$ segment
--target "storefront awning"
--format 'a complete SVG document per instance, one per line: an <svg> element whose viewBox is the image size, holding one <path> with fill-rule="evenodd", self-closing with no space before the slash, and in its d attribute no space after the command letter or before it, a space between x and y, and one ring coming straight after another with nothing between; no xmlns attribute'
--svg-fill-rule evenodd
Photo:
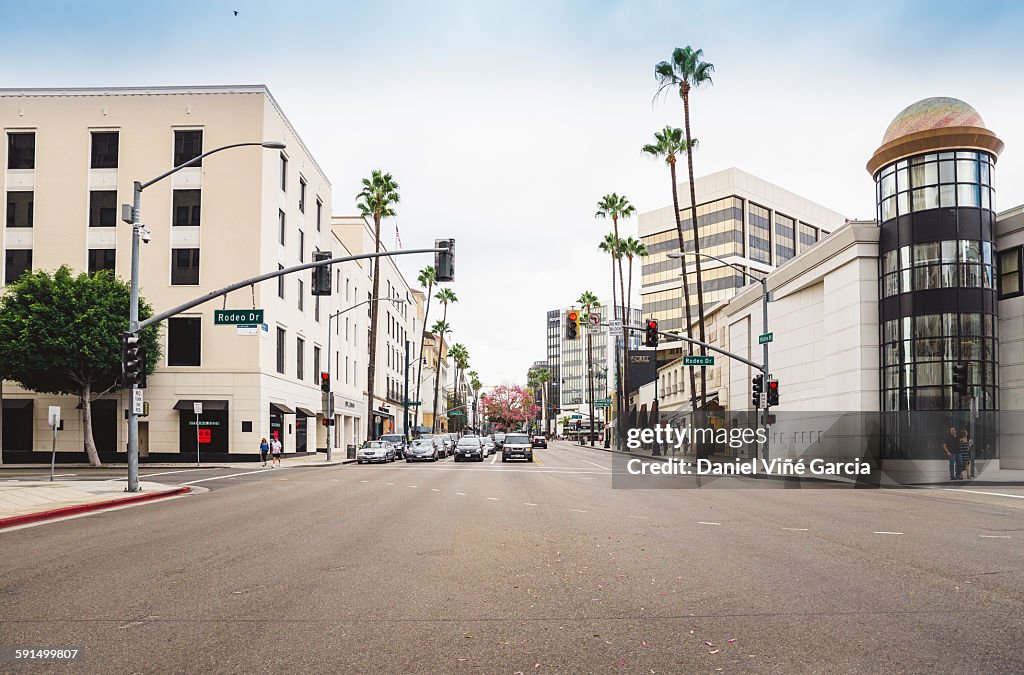
<svg viewBox="0 0 1024 675"><path fill-rule="evenodd" d="M309 417L316 417L318 414L306 408L300 406L296 406L296 410L297 412Z"/></svg>
<svg viewBox="0 0 1024 675"><path fill-rule="evenodd" d="M270 402L270 409L279 412L283 414L290 415L295 414L295 411L285 405L273 402Z"/></svg>
<svg viewBox="0 0 1024 675"><path fill-rule="evenodd" d="M204 412L211 411L211 412L228 411L228 400L179 400L173 407L174 410L192 412L193 410L193 404L197 402L202 403Z"/></svg>
<svg viewBox="0 0 1024 675"><path fill-rule="evenodd" d="M18 399L3 399L2 408L6 410L17 410L32 407L33 403L33 399L28 398Z"/></svg>

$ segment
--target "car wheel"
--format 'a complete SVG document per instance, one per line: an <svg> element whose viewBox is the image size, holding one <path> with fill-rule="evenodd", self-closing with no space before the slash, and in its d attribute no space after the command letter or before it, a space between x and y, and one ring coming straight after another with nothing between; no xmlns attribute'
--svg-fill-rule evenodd
<svg viewBox="0 0 1024 675"><path fill-rule="evenodd" d="M413 460L410 458L405 459L406 463L412 463Z"/></svg>
<svg viewBox="0 0 1024 675"><path fill-rule="evenodd" d="M528 462L533 463L534 459L532 453L528 456L527 460Z"/></svg>
<svg viewBox="0 0 1024 675"><path fill-rule="evenodd" d="M502 456L502 462L505 463L509 460L504 456Z"/></svg>

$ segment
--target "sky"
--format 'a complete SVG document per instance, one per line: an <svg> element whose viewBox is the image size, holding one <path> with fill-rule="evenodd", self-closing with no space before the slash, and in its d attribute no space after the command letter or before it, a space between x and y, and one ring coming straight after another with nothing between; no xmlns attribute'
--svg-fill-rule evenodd
<svg viewBox="0 0 1024 675"><path fill-rule="evenodd" d="M626 195L641 213L669 205L672 196L666 166L639 152L664 125L682 126L682 105L677 95L655 101L654 65L678 47L693 45L715 66L713 85L691 94L691 127L700 144L693 161L697 176L735 166L855 219L874 217L872 182L864 167L892 118L907 105L929 96L952 96L969 102L1007 145L994 174L1000 210L1024 203L1024 128L1021 124L1024 2L901 1L844 3L712 0L543 1L321 2L180 1L176 2L0 2L8 57L2 87L38 87L266 84L332 182L335 215L353 215L360 179L378 167L392 173L402 188L397 223L404 248L426 247L439 237L456 237L457 303L448 310L454 341L462 342L484 384L523 383L530 364L545 357L545 311L569 306L585 289L610 302L609 261L596 248L611 224L594 218L597 200L610 191ZM397 259L411 285L429 261L410 256ZM622 237L636 233L635 219L621 224ZM381 229L393 237L394 222Z"/></svg>

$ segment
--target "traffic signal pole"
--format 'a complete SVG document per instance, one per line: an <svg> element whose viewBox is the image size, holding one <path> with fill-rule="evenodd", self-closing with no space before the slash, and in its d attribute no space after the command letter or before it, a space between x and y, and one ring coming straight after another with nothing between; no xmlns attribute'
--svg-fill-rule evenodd
<svg viewBox="0 0 1024 675"><path fill-rule="evenodd" d="M141 196L143 187L141 182L135 181L133 187L132 233L130 288L129 332L137 336L140 330L139 319L139 293L141 214ZM139 421L134 402L137 384L133 382L128 389L129 396L128 419L128 477L127 492L136 492L140 490L138 478L139 449L138 445L139 431Z"/></svg>

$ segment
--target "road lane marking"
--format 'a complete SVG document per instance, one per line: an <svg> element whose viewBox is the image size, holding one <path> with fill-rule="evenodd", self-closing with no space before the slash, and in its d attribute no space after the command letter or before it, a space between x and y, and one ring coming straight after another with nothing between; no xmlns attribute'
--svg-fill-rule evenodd
<svg viewBox="0 0 1024 675"><path fill-rule="evenodd" d="M414 488L414 489L418 487L414 485L410 485L406 487L410 488Z"/></svg>
<svg viewBox="0 0 1024 675"><path fill-rule="evenodd" d="M1024 499L1024 495L1017 495L1001 493L996 493L983 491L951 488L942 488L948 491L962 492L976 494L1014 498Z"/></svg>
<svg viewBox="0 0 1024 675"><path fill-rule="evenodd" d="M210 469L202 468L190 468L192 469L187 469L168 471L161 472L142 475L138 476L141 478L164 475L173 474L185 472L204 471L208 471ZM75 475L73 474L66 474L69 475Z"/></svg>
<svg viewBox="0 0 1024 675"><path fill-rule="evenodd" d="M582 477L584 478L580 478L580 480L596 480L596 477Z"/></svg>
<svg viewBox="0 0 1024 675"><path fill-rule="evenodd" d="M809 531L808 528L797 528L784 527L781 529L785 530L790 531Z"/></svg>
<svg viewBox="0 0 1024 675"><path fill-rule="evenodd" d="M722 524L719 522L714 522L698 521L698 524L707 525L719 526Z"/></svg>
<svg viewBox="0 0 1024 675"><path fill-rule="evenodd" d="M183 485L190 485L198 483L235 477L238 476L242 476L270 471L272 469L261 469L258 470L222 476L218 476L199 479L183 483Z"/></svg>
<svg viewBox="0 0 1024 675"><path fill-rule="evenodd" d="M978 535L982 538L994 538L1009 539L1013 537L1006 535L1005 535Z"/></svg>
<svg viewBox="0 0 1024 675"><path fill-rule="evenodd" d="M386 482L386 485L392 486L396 485L394 483L390 482Z"/></svg>
<svg viewBox="0 0 1024 675"><path fill-rule="evenodd" d="M489 500L495 501L499 501L498 498L490 497L486 498Z"/></svg>
<svg viewBox="0 0 1024 675"><path fill-rule="evenodd" d="M361 480L358 482L363 483L369 483L369 481L367 480Z"/></svg>
<svg viewBox="0 0 1024 675"><path fill-rule="evenodd" d="M644 516L630 515L629 518L636 519L648 519L648 517L646 516Z"/></svg>
<svg viewBox="0 0 1024 675"><path fill-rule="evenodd" d="M583 510L575 509L571 509L571 511L579 513L587 513L587 511Z"/></svg>
<svg viewBox="0 0 1024 675"><path fill-rule="evenodd" d="M534 462L541 466L544 466L544 464L536 455L536 453L534 453L533 458L533 462Z"/></svg>
<svg viewBox="0 0 1024 675"><path fill-rule="evenodd" d="M462 496L466 496L466 493L458 492L455 494Z"/></svg>
<svg viewBox="0 0 1024 675"><path fill-rule="evenodd" d="M535 503L530 503L524 502L523 505L532 506L537 506L537 504Z"/></svg>
<svg viewBox="0 0 1024 675"><path fill-rule="evenodd" d="M498 457L496 453L492 458L490 462L490 464L494 465Z"/></svg>
<svg viewBox="0 0 1024 675"><path fill-rule="evenodd" d="M901 532L887 531L877 531L873 533L875 534L888 535L902 535L905 534Z"/></svg>
<svg viewBox="0 0 1024 675"><path fill-rule="evenodd" d="M582 458L576 458L580 461L587 463L593 466L607 470L611 470L610 467L606 467Z"/></svg>
<svg viewBox="0 0 1024 675"><path fill-rule="evenodd" d="M340 479L330 479L330 482L340 482Z"/></svg>

